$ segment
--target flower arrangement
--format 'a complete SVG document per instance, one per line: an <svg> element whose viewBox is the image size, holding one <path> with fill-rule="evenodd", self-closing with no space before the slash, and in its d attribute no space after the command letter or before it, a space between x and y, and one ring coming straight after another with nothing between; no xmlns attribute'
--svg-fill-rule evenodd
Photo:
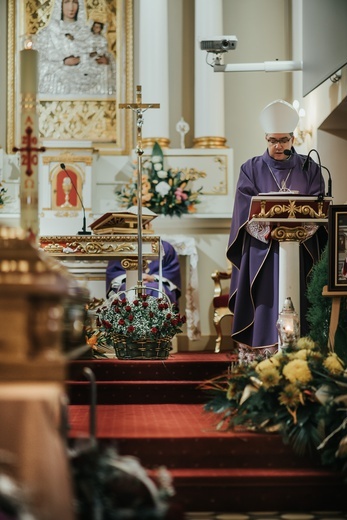
<svg viewBox="0 0 347 520"><path fill-rule="evenodd" d="M206 173L189 168L183 169L164 169L164 156L160 145L156 142L153 147L151 158L143 162L142 171L142 205L148 208L155 213L164 215L180 217L183 214L192 213L196 212L196 206L202 201L198 198L202 193L202 187L193 192L189 187L189 183L200 178L206 177ZM135 169L133 173L133 178L131 182L125 185L119 190L115 190L116 198L124 207L128 208L137 204L137 181L138 171Z"/></svg>
<svg viewBox="0 0 347 520"><path fill-rule="evenodd" d="M325 355L321 354L316 344L312 339L305 337L298 340L297 344L291 346L284 352L280 352L264 360L246 365L236 365L224 374L204 383L202 387L210 398L203 408L222 416L216 428L228 430L241 425L253 430L277 431L282 435L285 443L291 444L294 451L299 454L312 454L324 440L326 436L331 434L344 419L346 424L347 399L345 395L345 405L341 406L341 395L346 393L347 381L344 362L332 351ZM335 454L341 442L347 443L346 432L341 428L335 438L335 445L329 454ZM347 456L346 448L343 455Z"/></svg>
<svg viewBox="0 0 347 520"><path fill-rule="evenodd" d="M103 445L79 440L70 452L71 465L75 496L76 520L92 520L96 518L120 520L163 520L171 516L175 512L174 503L172 499L175 494L171 475L164 465L151 471L143 467L137 458L130 456L121 456L116 447L112 444Z"/></svg>
<svg viewBox="0 0 347 520"><path fill-rule="evenodd" d="M95 343L103 347L110 345L114 346L118 358L134 358L167 357L171 346L171 339L178 333L182 332L181 328L186 321L186 317L180 314L176 304L171 304L168 299L160 298L145 294L139 294L133 299L123 296L126 292L117 294L96 310L96 329L88 332L88 343L96 339Z"/></svg>
<svg viewBox="0 0 347 520"><path fill-rule="evenodd" d="M162 298L158 298L143 294L132 300L118 295L107 303L97 310L97 324L106 336L111 335L121 335L125 336L130 340L140 340L144 338L171 338L176 334L182 332L181 327L186 321L186 317L180 315L175 304L172 305Z"/></svg>
<svg viewBox="0 0 347 520"><path fill-rule="evenodd" d="M4 188L1 182L0 183L0 207L5 205L6 203L10 201L10 197L6 195L7 191L8 190Z"/></svg>

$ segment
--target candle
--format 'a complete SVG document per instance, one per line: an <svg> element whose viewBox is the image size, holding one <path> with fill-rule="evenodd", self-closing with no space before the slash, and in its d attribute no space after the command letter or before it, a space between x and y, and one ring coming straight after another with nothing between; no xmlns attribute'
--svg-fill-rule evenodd
<svg viewBox="0 0 347 520"><path fill-rule="evenodd" d="M28 48L20 51L21 101L21 143L20 147L14 147L12 151L21 153L21 180L20 189L21 211L21 226L25 232L27 237L31 242L36 243L39 232L38 201L38 152L45 150L38 147L38 119L36 103L36 95L38 83L38 51Z"/></svg>
<svg viewBox="0 0 347 520"><path fill-rule="evenodd" d="M20 56L21 94L31 94L36 95L38 87L38 51L30 48L20 50Z"/></svg>

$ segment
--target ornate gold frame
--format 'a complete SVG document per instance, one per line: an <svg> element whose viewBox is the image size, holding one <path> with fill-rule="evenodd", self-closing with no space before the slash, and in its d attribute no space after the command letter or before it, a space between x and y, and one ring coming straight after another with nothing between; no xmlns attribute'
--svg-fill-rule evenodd
<svg viewBox="0 0 347 520"><path fill-rule="evenodd" d="M346 205L331 205L329 209L329 214L328 229L329 233L328 250L328 290L331 292L339 292L343 291L347 296L347 279L345 274L342 274L342 269L347 256L347 216Z"/></svg>
<svg viewBox="0 0 347 520"><path fill-rule="evenodd" d="M102 154L120 155L129 153L133 145L132 132L132 115L131 111L119 109L119 104L133 99L133 0L79 0L85 1L86 9L106 9L108 18L115 28L116 40L117 96L112 98L105 96L70 99L50 99L46 96L42 99L38 98L40 136L42 140L54 143L54 148L59 148L62 141L76 141L76 149L82 141L92 142L92 146ZM12 153L13 147L19 143L19 117L20 103L19 80L19 54L22 44L21 39L24 35L33 34L36 30L38 15L38 9L46 9L45 15L47 18L47 6L53 5L53 0L43 3L44 7L38 8L35 0L8 0L8 65L7 76L8 80L7 101L7 153ZM57 111L64 114L67 121L65 125L56 116Z"/></svg>

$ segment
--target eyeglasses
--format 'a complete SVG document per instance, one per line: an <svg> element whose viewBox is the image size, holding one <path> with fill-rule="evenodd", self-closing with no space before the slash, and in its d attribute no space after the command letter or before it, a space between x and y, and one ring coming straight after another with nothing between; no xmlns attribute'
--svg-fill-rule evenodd
<svg viewBox="0 0 347 520"><path fill-rule="evenodd" d="M287 144L291 139L291 137L284 137L279 139L271 138L267 139L267 140L271 145L282 144Z"/></svg>

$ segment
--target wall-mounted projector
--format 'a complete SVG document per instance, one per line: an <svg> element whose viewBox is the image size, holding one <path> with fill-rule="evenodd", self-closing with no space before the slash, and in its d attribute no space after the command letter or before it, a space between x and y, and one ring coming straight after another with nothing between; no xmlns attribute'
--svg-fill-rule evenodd
<svg viewBox="0 0 347 520"><path fill-rule="evenodd" d="M236 48L238 40L236 36L232 35L233 36L220 36L203 39L200 42L200 46L201 50L205 50L205 51L218 54L221 53L226 52L230 50L234 50Z"/></svg>

